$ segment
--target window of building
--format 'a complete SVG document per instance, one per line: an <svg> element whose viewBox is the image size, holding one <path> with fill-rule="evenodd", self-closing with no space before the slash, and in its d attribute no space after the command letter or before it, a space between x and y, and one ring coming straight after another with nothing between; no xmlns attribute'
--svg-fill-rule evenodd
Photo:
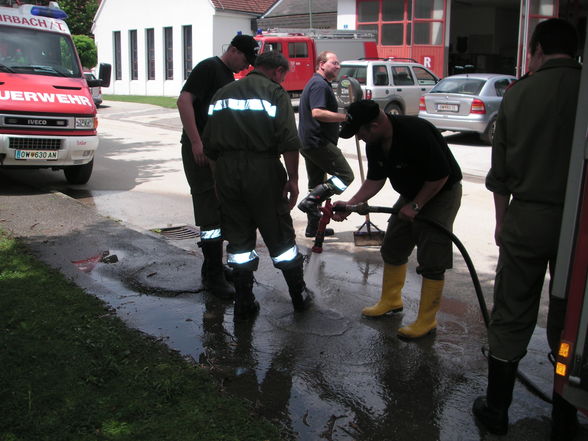
<svg viewBox="0 0 588 441"><path fill-rule="evenodd" d="M154 29L150 28L151 29L146 29L146 50L147 72L147 80L155 80L155 60Z"/></svg>
<svg viewBox="0 0 588 441"><path fill-rule="evenodd" d="M164 67L165 75L165 80L173 80L173 27L164 27L164 53L165 57L164 59L165 63Z"/></svg>
<svg viewBox="0 0 588 441"><path fill-rule="evenodd" d="M306 42L289 42L288 44L289 58L308 58L308 47Z"/></svg>
<svg viewBox="0 0 588 441"><path fill-rule="evenodd" d="M120 31L113 31L114 55L114 60L115 80L122 80L122 76L121 53L121 35Z"/></svg>
<svg viewBox="0 0 588 441"><path fill-rule="evenodd" d="M377 41L380 46L408 46L413 44L426 45L443 45L443 26L446 0L357 0L357 28L363 30L374 30L379 31Z"/></svg>
<svg viewBox="0 0 588 441"><path fill-rule="evenodd" d="M187 25L182 27L183 41L183 56L184 76L184 80L186 80L190 74L193 66L192 63L192 25Z"/></svg>
<svg viewBox="0 0 588 441"><path fill-rule="evenodd" d="M138 63L137 40L137 30L129 30L129 44L130 66L130 80L138 80Z"/></svg>

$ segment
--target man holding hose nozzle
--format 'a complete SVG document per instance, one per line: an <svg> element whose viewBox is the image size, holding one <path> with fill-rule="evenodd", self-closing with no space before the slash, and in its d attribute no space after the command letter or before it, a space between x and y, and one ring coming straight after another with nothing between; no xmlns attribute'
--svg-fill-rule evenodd
<svg viewBox="0 0 588 441"><path fill-rule="evenodd" d="M388 115L381 111L377 103L371 100L361 100L350 105L348 109L348 120L342 126L340 137L347 138L356 135L366 143L366 153L368 164L367 178L355 195L348 202L337 201L333 206L352 205L367 201L381 190L388 178L400 196L394 206L398 213L390 218L381 252L384 263L384 270L381 297L377 304L363 309L362 314L368 317L377 317L404 309L401 294L405 280L408 259L416 245L418 262L417 273L422 275L421 299L416 321L397 330L398 336L407 339L414 339L427 335L437 328L436 315L439 309L444 283L444 271L452 267L452 245L451 238L433 226L423 222L413 222L420 215L451 230L461 202L462 189L461 185L462 173L444 139L432 124L417 117ZM342 221L348 216L349 212L337 212L332 219Z"/></svg>
<svg viewBox="0 0 588 441"><path fill-rule="evenodd" d="M550 19L537 24L530 41L529 75L515 83L504 96L498 116L492 151L491 168L486 179L486 187L493 192L496 214L495 240L500 249L494 287L494 303L488 330L489 353L487 394L474 402L473 411L478 420L490 432L504 436L508 430L508 410L511 403L518 364L525 354L536 324L546 270L552 274L555 267L570 160L581 73L581 65L574 59L577 49L577 35L572 25L562 19ZM578 427L576 409L562 397L554 393L553 400L551 441L573 440ZM547 326L547 336L552 353L556 353L565 318L566 301L550 296Z"/></svg>

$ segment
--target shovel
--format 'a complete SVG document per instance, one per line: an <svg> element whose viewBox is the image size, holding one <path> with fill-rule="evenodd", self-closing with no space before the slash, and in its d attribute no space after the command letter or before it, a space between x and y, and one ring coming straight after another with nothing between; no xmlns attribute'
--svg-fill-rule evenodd
<svg viewBox="0 0 588 441"><path fill-rule="evenodd" d="M358 230L354 232L354 242L355 246L381 246L384 238L385 232L380 229L370 221L369 213L365 214L366 221L360 226ZM340 82L340 87L346 87L348 91L349 103L351 103L362 98L362 92L360 83L354 77L348 77ZM362 185L366 179L365 178L361 153L358 136L355 136L356 150L359 164L360 174Z"/></svg>
<svg viewBox="0 0 588 441"><path fill-rule="evenodd" d="M355 246L381 246L384 240L385 232L380 229L370 221L369 213L365 214L366 221L360 226L358 230L353 233ZM359 165L361 182L363 183L365 179L359 141L357 136L355 136L356 147Z"/></svg>

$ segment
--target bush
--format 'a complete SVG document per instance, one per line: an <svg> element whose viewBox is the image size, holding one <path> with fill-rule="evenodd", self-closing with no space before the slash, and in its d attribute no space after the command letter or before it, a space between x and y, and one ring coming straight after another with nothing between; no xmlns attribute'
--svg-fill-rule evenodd
<svg viewBox="0 0 588 441"><path fill-rule="evenodd" d="M83 67L89 68L93 68L97 63L97 48L95 43L93 39L85 35L73 35L73 40L80 58Z"/></svg>

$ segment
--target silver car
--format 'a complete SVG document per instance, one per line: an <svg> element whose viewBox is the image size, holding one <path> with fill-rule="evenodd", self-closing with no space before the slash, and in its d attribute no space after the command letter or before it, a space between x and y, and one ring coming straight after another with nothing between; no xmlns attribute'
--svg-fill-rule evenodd
<svg viewBox="0 0 588 441"><path fill-rule="evenodd" d="M515 76L500 74L480 74L475 73L449 76L443 79L427 93L420 98L420 104L419 117L428 120L440 130L446 130L460 132L477 132L484 142L491 144L494 136L497 114L504 94L509 86L517 80Z"/></svg>
<svg viewBox="0 0 588 441"><path fill-rule="evenodd" d="M365 99L371 99L377 102L382 110L390 114L396 114L417 115L419 111L419 99L423 94L432 89L438 80L437 76L427 68L411 59L388 58L384 59L374 59L348 60L341 62L341 68L338 79L332 83L335 88L340 107L346 107L349 103L349 99L346 95L346 90L338 87L339 82L348 77L354 78L359 82Z"/></svg>
<svg viewBox="0 0 588 441"><path fill-rule="evenodd" d="M96 107L100 106L103 100L102 99L101 87L90 87L90 90L92 94L92 97ZM86 71L85 70L84 75L84 76L86 80L96 80L95 76L90 72Z"/></svg>

